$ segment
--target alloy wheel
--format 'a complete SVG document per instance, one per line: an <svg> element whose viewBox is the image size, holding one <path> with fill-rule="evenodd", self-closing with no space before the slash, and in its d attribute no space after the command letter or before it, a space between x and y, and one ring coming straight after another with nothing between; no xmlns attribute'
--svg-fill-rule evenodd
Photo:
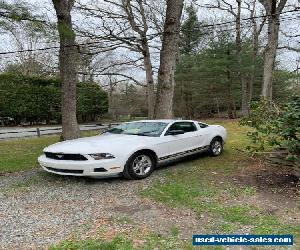
<svg viewBox="0 0 300 250"><path fill-rule="evenodd" d="M148 174L151 170L152 164L151 158L149 156L145 155L138 155L134 160L132 164L132 168L135 174L139 176L143 176Z"/></svg>

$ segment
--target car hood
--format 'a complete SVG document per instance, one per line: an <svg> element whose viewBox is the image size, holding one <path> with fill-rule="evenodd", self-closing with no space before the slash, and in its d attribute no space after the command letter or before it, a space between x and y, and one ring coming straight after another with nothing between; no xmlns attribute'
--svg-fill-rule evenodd
<svg viewBox="0 0 300 250"><path fill-rule="evenodd" d="M65 142L60 142L49 146L44 149L44 152L63 153L78 154L78 153L82 154L103 153L110 153L119 152L121 148L121 150L131 149L133 147L137 147L144 144L146 140L147 141L151 141L155 137L139 136L134 135L112 134L105 134L96 136L64 141Z"/></svg>

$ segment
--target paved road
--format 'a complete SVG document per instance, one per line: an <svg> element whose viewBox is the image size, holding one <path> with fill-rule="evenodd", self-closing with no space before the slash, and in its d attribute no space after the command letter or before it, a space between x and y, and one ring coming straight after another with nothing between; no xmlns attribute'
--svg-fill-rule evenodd
<svg viewBox="0 0 300 250"><path fill-rule="evenodd" d="M24 128L14 127L3 127L1 128L0 129L0 139L19 138L26 137L37 136L37 127ZM39 129L40 131L40 135L48 135L61 133L61 126L53 126L49 127L40 127ZM108 124L99 125L93 124L89 124L91 125L80 125L80 129L81 131L85 131L103 129L108 127Z"/></svg>

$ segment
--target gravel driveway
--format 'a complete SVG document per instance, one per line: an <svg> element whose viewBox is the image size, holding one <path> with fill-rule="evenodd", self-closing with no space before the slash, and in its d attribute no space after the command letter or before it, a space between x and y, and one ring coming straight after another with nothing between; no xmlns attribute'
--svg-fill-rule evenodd
<svg viewBox="0 0 300 250"><path fill-rule="evenodd" d="M171 228L175 226L181 231L180 237L190 239L192 230L199 231L201 223L189 210L171 209L142 198L137 194L154 181L163 181L160 172L165 170L156 171L150 178L140 181L129 181L118 178L105 180L69 177L61 177L45 173L40 170L33 170L28 172L0 176L0 249L41 249L70 237L80 230L80 238L85 236L89 237L92 229L83 229L84 225L102 223L106 221L114 222L118 217L133 221L135 225L139 227L143 226L149 230L164 234L169 233ZM122 225L117 225L114 230L122 232Z"/></svg>

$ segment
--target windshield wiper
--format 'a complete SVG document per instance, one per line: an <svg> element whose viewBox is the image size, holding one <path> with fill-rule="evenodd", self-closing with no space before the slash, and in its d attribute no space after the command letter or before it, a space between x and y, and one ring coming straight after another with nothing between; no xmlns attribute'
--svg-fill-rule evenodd
<svg viewBox="0 0 300 250"><path fill-rule="evenodd" d="M142 133L127 133L125 134L130 135L143 136L150 136L148 134Z"/></svg>
<svg viewBox="0 0 300 250"><path fill-rule="evenodd" d="M105 133L119 134L123 134L121 133L125 130L117 128L113 128L111 129L110 129L104 132Z"/></svg>
<svg viewBox="0 0 300 250"><path fill-rule="evenodd" d="M145 136L156 136L152 134L153 135L149 135L150 133L157 132L155 131L147 131L145 132L132 134L132 135Z"/></svg>

